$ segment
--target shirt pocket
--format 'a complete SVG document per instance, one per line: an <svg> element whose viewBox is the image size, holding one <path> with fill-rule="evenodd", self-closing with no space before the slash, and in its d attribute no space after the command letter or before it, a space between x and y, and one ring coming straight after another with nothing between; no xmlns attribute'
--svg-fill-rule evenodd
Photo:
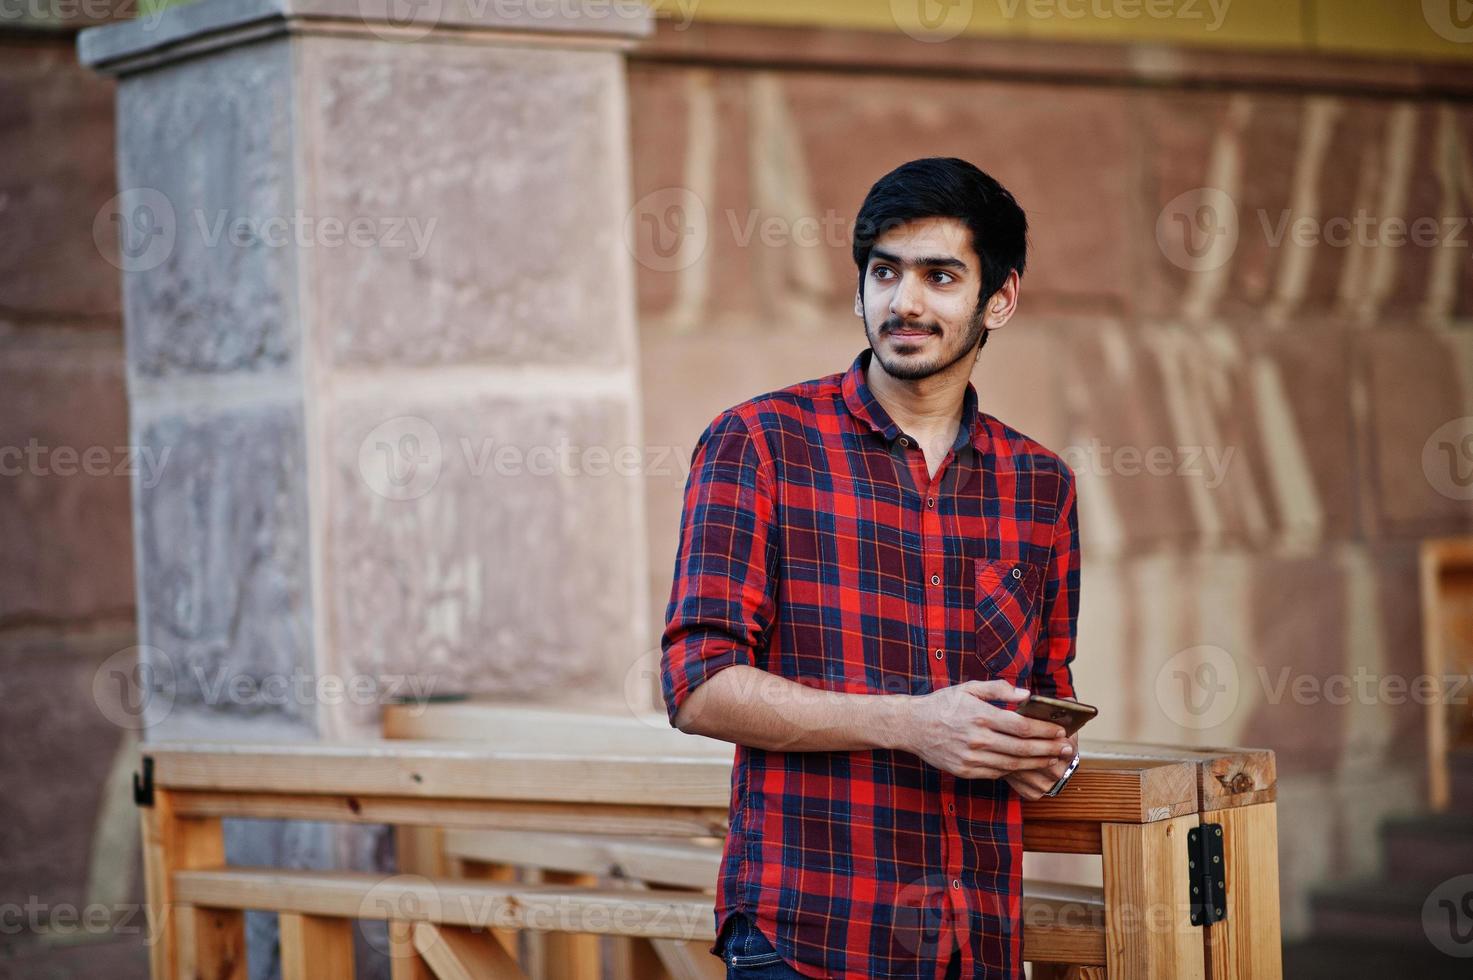
<svg viewBox="0 0 1473 980"><path fill-rule="evenodd" d="M963 679L1003 679L1014 683L1031 669L1043 570L1037 563L1018 559L975 559L975 675Z"/></svg>

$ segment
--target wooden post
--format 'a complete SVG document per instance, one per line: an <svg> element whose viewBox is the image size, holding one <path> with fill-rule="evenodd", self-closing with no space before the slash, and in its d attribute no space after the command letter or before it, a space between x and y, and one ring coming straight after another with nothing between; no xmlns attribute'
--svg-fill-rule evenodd
<svg viewBox="0 0 1473 980"><path fill-rule="evenodd" d="M1278 874L1276 806L1273 802L1216 811L1209 815L1210 821L1223 826L1227 901L1226 918L1207 927L1205 943L1208 980L1282 980L1282 960Z"/></svg>
<svg viewBox="0 0 1473 980"><path fill-rule="evenodd" d="M179 977L183 980L246 980L248 975L246 950L244 943L244 913L240 910L204 908L179 903L175 908L178 937Z"/></svg>
<svg viewBox="0 0 1473 980"><path fill-rule="evenodd" d="M413 937L414 923L402 920L391 920L387 923L390 947L390 956L391 980L435 980L434 975L416 948Z"/></svg>
<svg viewBox="0 0 1473 980"><path fill-rule="evenodd" d="M1171 819L1139 824L1104 824L1102 828L1106 927L1106 972L1110 980L1205 980L1203 939L1199 928L1191 925L1187 831L1200 823L1196 813Z"/></svg>
<svg viewBox="0 0 1473 980"><path fill-rule="evenodd" d="M354 968L352 919L283 912L279 916L282 979L287 980L354 980Z"/></svg>
<svg viewBox="0 0 1473 980"><path fill-rule="evenodd" d="M146 903L146 915L153 952L150 958L152 980L174 980L179 976L181 943L189 946L184 961L204 971L200 976L232 976L222 971L224 959L244 950L243 916L225 914L202 923L195 919L198 910L175 903L172 876L176 870L222 867L225 863L223 828L220 818L181 818L175 814L173 795L163 788L154 788L152 802L140 806L140 823ZM187 913L191 922L181 930L179 919Z"/></svg>

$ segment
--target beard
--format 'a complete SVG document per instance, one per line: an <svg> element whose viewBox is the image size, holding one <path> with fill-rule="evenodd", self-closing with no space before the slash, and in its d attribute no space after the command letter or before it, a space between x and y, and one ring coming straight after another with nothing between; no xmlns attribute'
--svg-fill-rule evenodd
<svg viewBox="0 0 1473 980"><path fill-rule="evenodd" d="M954 347L944 344L940 352L931 356L916 354L893 356L882 353L878 340L902 328L911 330L924 329L933 334L940 334L940 328L934 323L907 323L897 316L890 316L881 324L878 331L872 330L867 315L864 319L865 333L871 347L887 374L899 380L918 381L944 371L968 355L978 351L986 333L983 304L979 303L968 326L966 333Z"/></svg>

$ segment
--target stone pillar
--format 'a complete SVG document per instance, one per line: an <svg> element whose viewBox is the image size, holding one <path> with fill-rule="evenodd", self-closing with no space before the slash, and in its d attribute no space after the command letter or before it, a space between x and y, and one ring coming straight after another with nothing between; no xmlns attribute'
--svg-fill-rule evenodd
<svg viewBox="0 0 1473 980"><path fill-rule="evenodd" d="M160 461L153 481L133 480L141 654L150 666L148 737L371 736L384 696L466 692L569 700L589 692L622 695L626 675L650 639L641 479L628 467L641 433L631 259L622 242L629 184L624 51L651 28L639 0L499 0L398 4L390 0L201 0L139 21L83 31L78 44L83 63L118 77L118 201L97 220L123 271L128 386L133 442Z"/></svg>

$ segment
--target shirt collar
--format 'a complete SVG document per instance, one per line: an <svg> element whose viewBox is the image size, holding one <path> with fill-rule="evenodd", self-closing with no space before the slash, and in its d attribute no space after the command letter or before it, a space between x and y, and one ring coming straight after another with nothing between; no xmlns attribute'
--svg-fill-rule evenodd
<svg viewBox="0 0 1473 980"><path fill-rule="evenodd" d="M873 355L873 348L865 347L857 356L842 378L841 387L844 402L850 413L865 426L879 434L891 445L904 434L871 391L865 380L865 374ZM953 446L958 451L969 444L981 452L985 444L986 430L982 413L977 409L978 397L974 386L969 379L964 393L962 417Z"/></svg>

